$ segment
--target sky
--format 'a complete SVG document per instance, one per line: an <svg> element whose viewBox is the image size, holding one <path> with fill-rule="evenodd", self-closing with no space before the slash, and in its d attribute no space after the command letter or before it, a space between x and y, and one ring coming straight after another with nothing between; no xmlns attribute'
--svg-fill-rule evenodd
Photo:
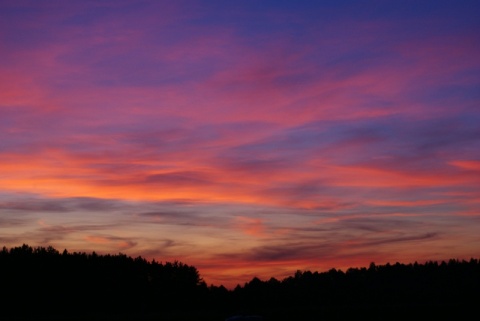
<svg viewBox="0 0 480 321"><path fill-rule="evenodd" d="M52 246L61 251L141 256L161 262L179 261L196 267L207 284L233 287L257 277L264 280L292 276L297 270L324 271L401 262L480 258L480 1L288 1L284 0L200 1L74 1L0 0L0 246Z"/></svg>

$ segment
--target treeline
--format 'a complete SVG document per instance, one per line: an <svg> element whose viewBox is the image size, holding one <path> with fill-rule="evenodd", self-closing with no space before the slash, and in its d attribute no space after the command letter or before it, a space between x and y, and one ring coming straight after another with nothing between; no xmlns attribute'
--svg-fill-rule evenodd
<svg viewBox="0 0 480 321"><path fill-rule="evenodd" d="M368 268L350 268L345 272L335 269L325 272L297 271L295 275L280 281L273 278L265 282L255 278L242 287L237 287L233 292L234 301L254 311L260 311L279 320L291 320L292 315L297 320L311 320L312 316L317 320L342 320L362 316L371 320L407 320L421 316L428 320L435 318L446 321L451 317L455 320L462 316L470 316L471 311L477 314L480 301L480 262L476 259L461 261L453 259L442 263L429 261L424 264L396 264L376 265L372 262Z"/></svg>
<svg viewBox="0 0 480 321"><path fill-rule="evenodd" d="M9 320L199 320L222 321L230 315L248 314L263 315L265 320L341 320L352 317L366 317L370 320L401 320L422 314L426 318L439 317L443 319L448 313L457 318L468 311L476 312L480 298L480 261L476 259L406 264L399 263L382 265L371 263L368 268L351 268L345 271L333 269L327 272L297 271L294 275L281 280L273 278L263 281L256 278L230 291L222 286L206 285L196 268L179 262L165 262L148 261L141 257L132 258L123 254L104 255L70 252L65 250L61 253L52 247L33 247L25 245L9 249L4 247L0 253L0 320Z"/></svg>
<svg viewBox="0 0 480 321"><path fill-rule="evenodd" d="M99 255L94 252L89 254L76 252L70 253L66 250L61 253L52 247L41 247L33 248L25 244L22 246L9 249L3 248L0 254L0 313L10 318L29 319L43 319L48 320L57 318L62 321L66 317L78 317L78 320L102 320L113 317L123 319L127 316L143 316L167 314L174 311L187 309L196 310L200 308L198 300L207 289L196 268L179 262L162 263L154 261L148 261L141 257L133 258L121 253L116 255ZM0 320L4 319L0 314Z"/></svg>

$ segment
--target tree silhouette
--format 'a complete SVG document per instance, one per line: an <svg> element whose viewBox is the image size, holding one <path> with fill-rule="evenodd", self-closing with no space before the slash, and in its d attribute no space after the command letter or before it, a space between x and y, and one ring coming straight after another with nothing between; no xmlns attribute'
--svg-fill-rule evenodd
<svg viewBox="0 0 480 321"><path fill-rule="evenodd" d="M222 321L233 315L263 316L263 320L339 319L367 317L371 320L402 320L414 314L430 319L435 317L444 319L450 313L458 318L462 313L475 312L480 298L480 261L473 258L468 261L452 259L448 261L405 264L400 263L377 265L372 262L368 267L350 268L345 271L333 269L326 272L296 271L293 275L280 280L273 278L263 281L257 277L230 291L223 286L206 285L196 268L178 261L162 263L140 257L133 258L121 253L114 255L106 254L69 252L65 249L61 253L51 246L33 248L24 244L10 249L3 247L0 253L0 320L119 320L201 320Z"/></svg>

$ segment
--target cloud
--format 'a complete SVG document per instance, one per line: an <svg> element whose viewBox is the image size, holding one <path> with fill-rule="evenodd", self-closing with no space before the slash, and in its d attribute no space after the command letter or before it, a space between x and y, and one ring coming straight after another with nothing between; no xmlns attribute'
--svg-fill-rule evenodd
<svg viewBox="0 0 480 321"><path fill-rule="evenodd" d="M171 206L171 207L150 212L145 212L139 213L136 215L150 223L155 224L173 225L199 227L204 226L213 226L218 227L223 226L227 226L229 219L226 217L212 215L207 214L205 209L201 209L201 207L189 208L191 209L175 206Z"/></svg>
<svg viewBox="0 0 480 321"><path fill-rule="evenodd" d="M264 219L257 218L253 218L247 217L240 216L236 217L236 222L233 224L236 226L244 233L247 235L254 237L260 237L265 236L265 226L263 220Z"/></svg>
<svg viewBox="0 0 480 321"><path fill-rule="evenodd" d="M127 250L131 249L137 245L137 241L128 238L106 235L86 235L85 240L89 243L93 243L94 245L107 246L107 251L112 251L112 249Z"/></svg>
<svg viewBox="0 0 480 321"><path fill-rule="evenodd" d="M70 211L64 205L57 202L48 200L30 199L24 199L21 201L4 201L0 203L0 209L3 210L19 212L30 212L28 213L35 212L65 212Z"/></svg>
<svg viewBox="0 0 480 321"><path fill-rule="evenodd" d="M104 230L114 228L117 224L105 225L67 225L69 226L63 225L49 225L42 221L38 221L41 226L38 230L39 232L46 233L53 235L60 236L62 239L64 235L79 232L87 231Z"/></svg>
<svg viewBox="0 0 480 321"><path fill-rule="evenodd" d="M15 218L9 217L1 217L4 215L0 216L0 228L10 228L18 226L21 226L25 224L26 219L22 218L14 217Z"/></svg>
<svg viewBox="0 0 480 321"><path fill-rule="evenodd" d="M407 236L392 238L387 238L376 240L362 244L360 245L363 246L369 246L373 245L376 246L391 243L404 242L421 241L431 239L437 237L437 233L424 233L426 234L418 235Z"/></svg>
<svg viewBox="0 0 480 321"><path fill-rule="evenodd" d="M89 197L48 198L40 196L4 194L5 195L0 195L0 206L0 210L4 210L21 212L38 213L46 212L65 213L77 211L110 211L122 209L129 204L122 200L104 199Z"/></svg>
<svg viewBox="0 0 480 321"><path fill-rule="evenodd" d="M245 259L249 261L258 262L283 261L306 260L314 258L320 258L323 256L331 256L333 253L333 247L327 244L292 243L294 244L285 244L274 246L266 246L252 249L252 253L247 253Z"/></svg>
<svg viewBox="0 0 480 321"><path fill-rule="evenodd" d="M201 172L185 171L187 172L179 172L163 173L146 176L145 183L148 184L163 186L167 186L173 188L180 186L184 186L189 187L197 186L210 185L211 183L209 179L209 176Z"/></svg>

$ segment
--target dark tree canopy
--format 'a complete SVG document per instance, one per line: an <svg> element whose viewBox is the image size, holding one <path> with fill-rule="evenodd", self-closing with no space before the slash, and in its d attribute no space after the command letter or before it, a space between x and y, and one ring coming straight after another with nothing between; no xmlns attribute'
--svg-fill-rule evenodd
<svg viewBox="0 0 480 321"><path fill-rule="evenodd" d="M162 263L147 260L141 257L132 258L124 254L102 255L95 253L60 252L51 246L33 248L25 244L11 249L3 248L0 252L0 284L1 320L173 320L179 321L198 320L224 321L230 315L263 315L263 320L294 320L309 319L340 320L353 317L368 316L370 320L404 320L412 314L443 318L452 313L458 318L463 313L474 310L480 301L480 263L478 259L420 263L378 265L371 263L369 267L350 268L346 271L332 269L326 272L299 271L281 281L274 278L264 281L256 277L230 291L223 286L206 285L196 268L177 261Z"/></svg>

